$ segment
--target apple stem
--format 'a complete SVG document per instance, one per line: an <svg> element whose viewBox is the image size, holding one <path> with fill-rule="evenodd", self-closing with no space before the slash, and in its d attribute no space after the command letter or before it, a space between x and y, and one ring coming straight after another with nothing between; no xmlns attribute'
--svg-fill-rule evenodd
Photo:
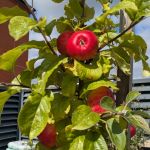
<svg viewBox="0 0 150 150"><path fill-rule="evenodd" d="M81 47L82 46L86 44L85 43L82 39L80 42Z"/></svg>

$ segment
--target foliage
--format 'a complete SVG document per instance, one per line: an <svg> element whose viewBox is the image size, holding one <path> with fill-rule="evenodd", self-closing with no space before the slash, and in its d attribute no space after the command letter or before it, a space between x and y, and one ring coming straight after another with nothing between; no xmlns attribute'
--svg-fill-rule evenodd
<svg viewBox="0 0 150 150"><path fill-rule="evenodd" d="M96 0L104 11L98 17L94 18L95 8L90 7L87 3L83 4L81 0L68 0L64 7L65 15L57 19L51 20L48 24L45 18L41 18L38 22L35 17L32 19L27 16L26 13L17 7L11 8L0 8L0 22L1 24L9 20L9 34L16 40L18 40L27 34L31 30L42 33L46 41L30 41L8 51L0 56L0 70L12 71L18 58L26 51L32 48L39 49L39 56L36 58L26 62L26 68L17 78L17 84L15 79L12 83L12 87L8 88L8 90L0 93L0 111L2 112L4 104L10 96L20 91L22 86L28 87L31 91L31 92L19 114L18 122L21 133L26 136L31 140L38 136L43 130L47 123L55 124L57 131L57 143L56 147L50 149L61 150L106 150L113 146L118 150L125 150L127 142L127 127L129 123L141 129L150 134L149 126L143 117L143 113L133 111L129 108L129 104L141 94L136 91L131 91L127 96L122 106L116 107L113 101L108 97L104 97L101 101L100 105L108 111L101 114L94 113L87 104L87 98L89 92L103 86L111 88L115 93L118 89L115 82L113 82L109 79L111 70L115 67L119 67L125 74L130 75L130 60L131 56L136 62L142 61L145 75L150 75L150 67L147 62L148 57L146 54L147 47L146 43L142 37L136 35L132 32L126 32L119 34L117 29L118 25L113 21L112 17L118 17L120 10L124 10L128 15L132 21L131 25L128 29L134 26L144 18L150 16L150 0L123 0L113 7L110 7L112 2L108 0ZM93 31L98 38L99 44L98 52L94 58L90 60L80 61L58 54L56 42L56 39L50 38L55 26L59 34L69 30L70 31L89 30ZM37 150L49 149L47 148L44 149L40 142L37 146ZM51 0L59 5L64 0ZM52 86L58 89L60 93L50 90ZM41 59L43 61L37 68L35 64ZM32 82L34 78L38 82ZM14 83L21 86L13 86Z"/></svg>
<svg viewBox="0 0 150 150"><path fill-rule="evenodd" d="M131 147L132 150L137 150L141 149L144 145L144 141L146 138L144 140L144 134L143 130L142 130L138 128L137 127L136 135L132 138L130 143Z"/></svg>

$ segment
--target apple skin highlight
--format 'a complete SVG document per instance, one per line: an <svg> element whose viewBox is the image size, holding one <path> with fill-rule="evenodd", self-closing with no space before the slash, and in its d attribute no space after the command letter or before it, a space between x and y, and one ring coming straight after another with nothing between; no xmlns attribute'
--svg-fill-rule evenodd
<svg viewBox="0 0 150 150"><path fill-rule="evenodd" d="M84 60L88 60L94 58L94 57L96 54L98 47L98 40L96 36L92 31L87 30L84 30L80 31L74 32L68 40L67 47L66 45L67 50L67 54L71 57L75 59L83 61Z"/></svg>

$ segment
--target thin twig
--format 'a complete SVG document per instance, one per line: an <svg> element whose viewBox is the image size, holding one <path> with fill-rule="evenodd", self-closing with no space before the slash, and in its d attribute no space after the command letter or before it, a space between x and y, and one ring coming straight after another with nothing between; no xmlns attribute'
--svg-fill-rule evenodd
<svg viewBox="0 0 150 150"><path fill-rule="evenodd" d="M99 51L104 48L104 47L109 45L109 44L113 42L119 38L127 32L137 24L142 21L144 17L141 17L139 20L132 23L131 24L128 28L123 31L118 35L114 38L110 40L105 44L101 46L98 50Z"/></svg>
<svg viewBox="0 0 150 150"><path fill-rule="evenodd" d="M42 35L46 43L52 52L53 54L58 55L56 53L50 44L46 36L43 31L40 27L37 27L40 32ZM34 9L30 6L26 0L23 0L29 11L32 15L34 19L38 22L38 20L34 12Z"/></svg>
<svg viewBox="0 0 150 150"><path fill-rule="evenodd" d="M101 115L101 119L104 119L109 118L116 115L124 115L124 113L122 112L115 112L117 113L113 112L115 113L111 112L113 113L109 113Z"/></svg>
<svg viewBox="0 0 150 150"><path fill-rule="evenodd" d="M22 84L17 84L7 83L1 82L0 85L2 85L8 87L17 86L18 87L29 88L29 89L31 88Z"/></svg>

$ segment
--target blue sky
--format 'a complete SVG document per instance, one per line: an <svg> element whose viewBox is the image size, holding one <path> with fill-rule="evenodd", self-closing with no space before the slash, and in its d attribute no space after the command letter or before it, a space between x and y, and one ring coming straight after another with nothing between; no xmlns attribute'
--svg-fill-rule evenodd
<svg viewBox="0 0 150 150"><path fill-rule="evenodd" d="M135 29L135 33L143 37L144 40L146 41L148 49L147 50L147 54L150 58L150 16L149 18L147 18L137 25L136 25ZM142 67L141 63L138 63L134 64L133 74L134 78L142 78L144 77L142 73L141 67ZM148 61L150 65L150 59Z"/></svg>
<svg viewBox="0 0 150 150"><path fill-rule="evenodd" d="M34 2L34 7L36 10L36 14L38 18L45 16L46 16L48 21L49 21L55 18L59 18L64 12L63 10L64 4L69 0L64 0L64 2L59 4L56 4L50 0L33 0ZM150 18L147 18L135 27L135 33L143 37L147 43L148 47L148 56L150 56ZM143 78L142 71L142 67L141 63L136 63L135 65L134 63L133 76L135 78ZM99 15L101 11L100 8L100 4L95 1L91 0L87 0L88 4L91 6L96 6L96 16L98 13ZM30 32L30 40L43 40L43 38L40 34L32 32ZM34 50L31 50L29 54L29 57L30 59L35 57L38 55L38 51ZM56 32L53 32L52 36L55 37L57 36ZM30 3L30 5L32 0L26 0ZM115 3L119 1L117 0L115 0ZM150 61L149 59L149 63L150 65Z"/></svg>

